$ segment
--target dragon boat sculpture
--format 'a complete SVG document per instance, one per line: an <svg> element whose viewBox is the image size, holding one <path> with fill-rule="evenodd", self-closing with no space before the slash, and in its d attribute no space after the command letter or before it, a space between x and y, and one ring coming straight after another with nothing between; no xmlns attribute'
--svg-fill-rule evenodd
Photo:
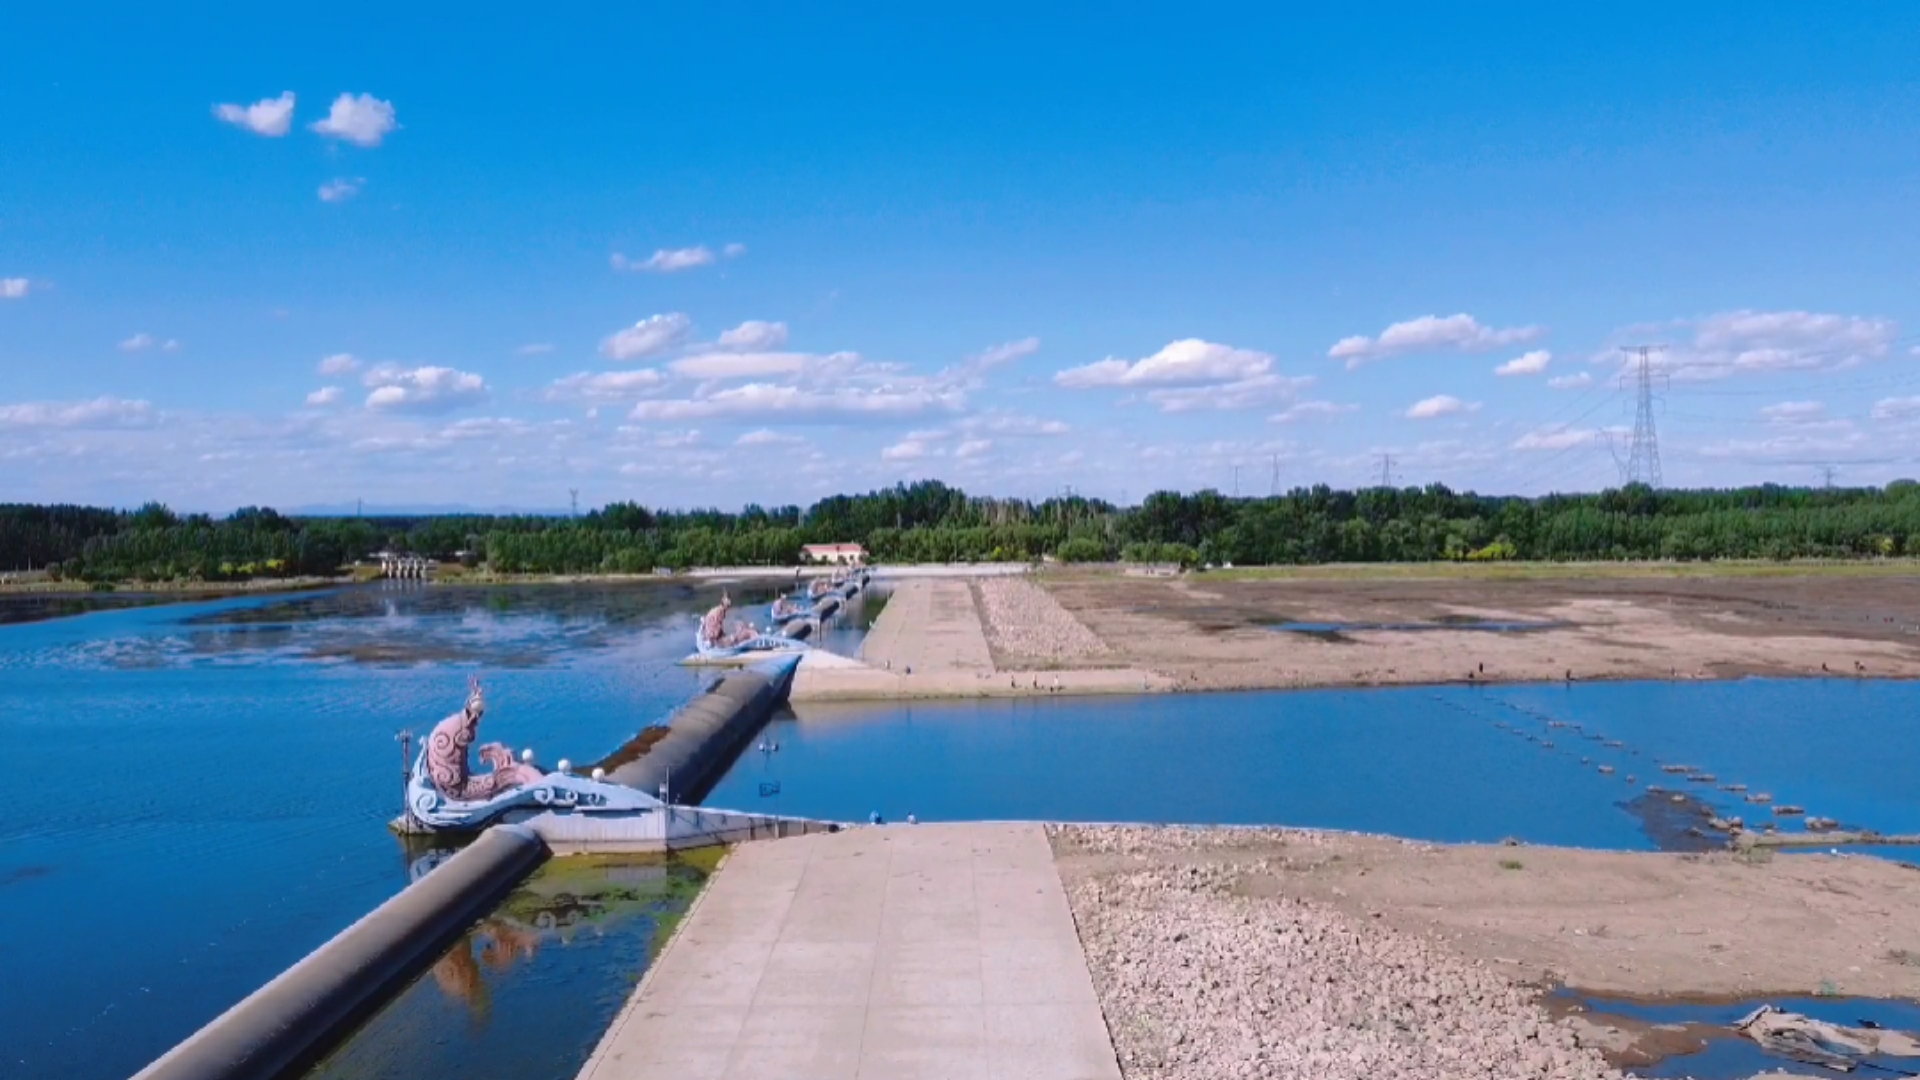
<svg viewBox="0 0 1920 1080"><path fill-rule="evenodd" d="M805 641L783 632L766 632L746 622L727 623L727 616L733 607L729 595L723 592L721 601L702 618L695 631L695 651L681 663L690 665L739 663L759 658L771 653L797 653L809 649Z"/></svg>
<svg viewBox="0 0 1920 1080"><path fill-rule="evenodd" d="M519 759L502 743L485 743L476 748L479 759L491 769L473 772L468 756L485 709L484 694L476 680L462 709L439 722L422 745L408 776L405 813L393 826L400 832L461 832L478 830L496 822L556 809L583 811L625 812L660 808L660 800L632 788L538 767L528 751Z"/></svg>

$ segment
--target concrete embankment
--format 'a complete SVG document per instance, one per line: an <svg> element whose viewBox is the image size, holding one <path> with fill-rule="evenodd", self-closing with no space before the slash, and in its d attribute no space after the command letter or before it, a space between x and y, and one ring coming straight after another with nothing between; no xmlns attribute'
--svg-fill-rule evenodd
<svg viewBox="0 0 1920 1080"><path fill-rule="evenodd" d="M461 852L345 930L141 1071L134 1080L274 1080L312 1063L343 1034L434 959L455 938L549 855L546 845L529 830L504 825L487 831Z"/></svg>
<svg viewBox="0 0 1920 1080"><path fill-rule="evenodd" d="M1150 672L1128 668L1064 668L1056 670L1004 670L997 666L971 586L966 579L926 577L895 581L889 603L867 634L858 663L827 666L804 662L792 688L795 701L846 701L970 697L1027 697L1054 694L1140 693L1172 688L1168 679Z"/></svg>

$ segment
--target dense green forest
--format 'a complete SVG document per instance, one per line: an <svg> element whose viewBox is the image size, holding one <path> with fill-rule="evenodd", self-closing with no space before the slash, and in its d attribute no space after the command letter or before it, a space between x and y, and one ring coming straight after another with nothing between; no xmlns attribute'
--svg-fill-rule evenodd
<svg viewBox="0 0 1920 1080"><path fill-rule="evenodd" d="M1920 484L1905 480L1880 488L1814 489L1768 486L1723 490L1654 490L1638 485L1592 494L1520 498L1456 493L1442 486L1335 491L1320 485L1269 498L1232 498L1215 491L1153 494L1135 508L1075 497L1038 502L974 497L929 480L854 496L834 496L806 508L749 506L738 512L654 510L620 502L580 516L287 517L265 508L245 508L223 518L177 514L157 503L130 512L73 506L0 505L0 571L45 569L58 577L91 581L223 580L332 574L381 549L416 553L505 573L648 572L659 567L794 564L803 543L862 542L876 562L912 562L1058 559L1073 562L1125 561L1239 565L1497 559L1584 560L1920 556Z"/></svg>

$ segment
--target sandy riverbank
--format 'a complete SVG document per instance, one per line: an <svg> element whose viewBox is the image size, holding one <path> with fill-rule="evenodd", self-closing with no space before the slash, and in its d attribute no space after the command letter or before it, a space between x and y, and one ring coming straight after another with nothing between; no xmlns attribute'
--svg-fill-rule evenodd
<svg viewBox="0 0 1920 1080"><path fill-rule="evenodd" d="M1728 854L1678 855L1499 846L1451 846L1309 830L1065 826L1053 830L1056 858L1127 1077L1324 1076L1604 1076L1600 1050L1622 1065L1699 1047L1701 1040L1594 1013L1550 1015L1539 998L1550 987L1637 997L1752 998L1769 995L1913 996L1920 937L1920 872L1884 860L1816 855L1744 860Z"/></svg>
<svg viewBox="0 0 1920 1080"><path fill-rule="evenodd" d="M1183 690L1519 681L1767 676L1920 677L1920 574L1815 571L1689 576L1647 572L1475 575L1401 567L1359 568L1282 577L1192 576L1156 578L1097 572L1056 572L1037 578L1066 611L1097 635L1107 652L1084 658L1008 654L1001 664L1051 668L1123 666L1155 672ZM1455 627L1476 620L1537 625L1538 629L1501 633ZM1270 629L1287 622L1353 627L1308 634Z"/></svg>
<svg viewBox="0 0 1920 1080"><path fill-rule="evenodd" d="M806 671L795 687L797 700L991 696L1565 680L1775 677L1920 677L1920 576L1891 572L1818 571L1677 576L1653 567L1636 574L1613 566L1593 573L1480 575L1438 571L1420 578L1408 567L1365 567L1279 577L1198 575L1158 577L1103 571L1056 571L1034 576L904 578L894 582L894 598L871 632L859 663ZM1508 633L1467 628L1477 620L1526 627ZM1288 621L1317 625L1316 633L1282 632L1272 628Z"/></svg>

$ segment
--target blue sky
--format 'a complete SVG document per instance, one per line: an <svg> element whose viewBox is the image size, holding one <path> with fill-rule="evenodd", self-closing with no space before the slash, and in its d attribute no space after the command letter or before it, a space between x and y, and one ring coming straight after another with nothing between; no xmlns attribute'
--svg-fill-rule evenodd
<svg viewBox="0 0 1920 1080"><path fill-rule="evenodd" d="M0 26L0 499L229 508L238 504L560 506L628 498L669 506L786 502L928 476L997 495L1081 492L1128 500L1165 488L1373 483L1389 453L1395 480L1498 492L1597 489L1620 479L1610 442L1633 422L1617 346L1663 343L1659 428L1667 483L1818 482L1823 461L1854 484L1920 474L1920 311L1915 311L1920 10L1907 5L1620 5L1570 14L1550 5L1074 9L973 5L946 17L872 7L706 5L625 13L369 11L347 18L211 8L195 19L156 19L145 6L87 17L8 9Z"/></svg>

